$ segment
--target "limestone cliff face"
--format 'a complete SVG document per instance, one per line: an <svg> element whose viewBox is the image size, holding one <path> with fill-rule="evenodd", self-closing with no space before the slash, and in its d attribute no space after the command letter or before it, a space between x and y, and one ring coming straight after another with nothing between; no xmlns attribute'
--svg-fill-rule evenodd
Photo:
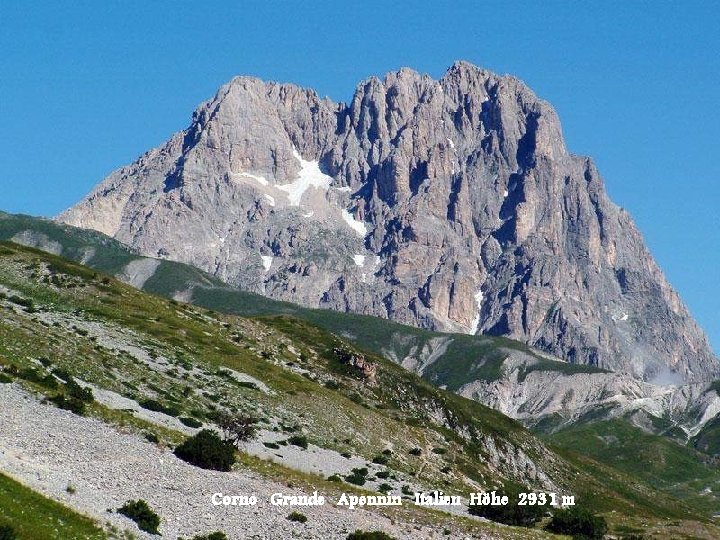
<svg viewBox="0 0 720 540"><path fill-rule="evenodd" d="M141 253L191 263L239 287L307 305L370 314L432 329L511 336L573 362L588 363L645 379L676 375L687 380L709 379L719 370L705 337L651 257L629 215L609 201L597 170L589 159L568 154L555 111L519 81L459 61L439 81L406 69L360 83L350 104L338 104L300 87L240 77L223 86L214 98L198 107L188 128L131 164L114 172L77 205L58 218L72 225L100 230L138 249Z"/></svg>

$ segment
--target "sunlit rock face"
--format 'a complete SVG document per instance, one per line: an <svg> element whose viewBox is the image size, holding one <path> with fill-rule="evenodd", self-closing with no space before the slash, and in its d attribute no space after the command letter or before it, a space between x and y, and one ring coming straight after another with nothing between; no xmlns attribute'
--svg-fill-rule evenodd
<svg viewBox="0 0 720 540"><path fill-rule="evenodd" d="M310 306L368 314L430 329L511 336L572 362L593 364L647 380L671 376L686 381L712 379L719 368L704 335L656 265L629 215L609 200L598 172L590 159L568 154L555 110L515 78L497 75L459 61L439 81L406 69L360 83L349 105L322 99L312 90L245 77L235 78L195 111L190 127L105 179L82 201L58 218L68 224L100 230L148 255L190 263L244 289Z"/></svg>

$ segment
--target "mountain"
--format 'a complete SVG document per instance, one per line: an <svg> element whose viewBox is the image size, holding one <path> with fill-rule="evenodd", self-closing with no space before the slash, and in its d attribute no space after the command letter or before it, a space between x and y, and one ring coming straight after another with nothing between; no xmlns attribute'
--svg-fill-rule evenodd
<svg viewBox="0 0 720 540"><path fill-rule="evenodd" d="M349 105L321 98L312 90L245 77L235 78L195 111L189 127L108 177L82 201L58 217L64 223L101 231L146 255L189 263L242 289L309 306L379 316L422 328L512 337L570 362L593 365L648 381L710 381L720 372L705 336L653 260L629 215L610 201L593 161L567 152L556 113L521 82L459 61L438 81L407 69L361 82Z"/></svg>
<svg viewBox="0 0 720 540"><path fill-rule="evenodd" d="M314 325L286 314L248 318L222 314L139 291L95 270L32 248L2 241L0 248L0 394L4 417L0 425L0 469L24 487L0 474L0 524L10 520L24 539L104 537L121 538L138 533L133 523L113 510L130 498L146 500L161 518L160 531L167 537L207 534L220 528L231 537L250 534L269 538L302 537L344 539L354 528L383 529L396 538L466 537L491 538L542 538L542 532L503 527L468 518L463 506L450 515L406 505L397 509L370 508L352 513L330 505L302 510L309 520L302 526L285 519L291 510L260 504L250 518L240 509L208 513L208 492L257 493L260 499L274 492L320 491L334 501L343 492L368 495L389 489L392 494L419 489L461 493L511 484L575 495L579 503L605 514L615 535L632 530L653 534L717 538L718 528L709 521L711 497L700 509L663 489L674 477L655 462L663 492L652 486L656 477L608 466L576 454L560 437L547 443L497 411L433 386L394 364ZM259 437L239 451L240 465L228 473L202 470L180 461L170 450L203 426L212 428L220 412L241 411L259 418ZM677 461L674 474L691 473L704 485L685 486L697 499L703 486L719 483L718 473L665 440L657 446ZM45 509L29 516L18 508L16 496ZM67 411L67 396L84 395L84 407ZM353 469L366 467L362 488L354 485ZM52 504L39 494L65 504Z"/></svg>
<svg viewBox="0 0 720 540"><path fill-rule="evenodd" d="M505 337L441 333L362 315L307 308L295 304L273 300L254 293L239 290L189 265L140 256L128 247L98 232L73 227L34 217L0 213L0 240L8 240L63 256L109 274L142 290L218 311L246 316L291 315L340 336L365 350L401 365L435 385L452 391L493 408L541 432L553 432L586 422L621 418L649 433L668 436L684 444L693 439L703 451L717 455L717 436L714 430L720 410L718 383L645 382L589 365L569 363Z"/></svg>

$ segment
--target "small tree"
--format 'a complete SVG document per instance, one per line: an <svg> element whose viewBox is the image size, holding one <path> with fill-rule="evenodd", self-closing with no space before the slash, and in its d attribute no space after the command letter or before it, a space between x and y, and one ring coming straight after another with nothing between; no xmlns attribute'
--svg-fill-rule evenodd
<svg viewBox="0 0 720 540"><path fill-rule="evenodd" d="M235 462L235 447L231 442L221 439L219 435L213 431L207 429L203 429L193 436L187 439L180 445L176 448L174 452L176 456L191 464L201 468L222 471L230 471L232 466Z"/></svg>
<svg viewBox="0 0 720 540"><path fill-rule="evenodd" d="M225 441L229 442L237 447L240 443L247 442L255 438L259 429L257 425L259 419L239 413L237 414L223 414L218 419L218 427L222 430Z"/></svg>

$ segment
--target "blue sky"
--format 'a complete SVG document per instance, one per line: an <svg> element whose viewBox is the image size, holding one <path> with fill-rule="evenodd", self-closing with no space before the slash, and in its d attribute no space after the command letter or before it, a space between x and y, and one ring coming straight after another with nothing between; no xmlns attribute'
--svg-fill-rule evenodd
<svg viewBox="0 0 720 540"><path fill-rule="evenodd" d="M720 122L720 10L710 2L367 2L173 2L93 1L57 2L2 0L0 12L0 209L51 216L70 206L113 169L127 163L187 125L194 108L234 75L245 74L308 86L336 100L348 100L360 79L406 66L439 77L455 59L465 59L489 69L518 76L558 110L570 151L595 158L612 198L634 216L657 260L719 350L720 258L720 138L717 133Z"/></svg>

